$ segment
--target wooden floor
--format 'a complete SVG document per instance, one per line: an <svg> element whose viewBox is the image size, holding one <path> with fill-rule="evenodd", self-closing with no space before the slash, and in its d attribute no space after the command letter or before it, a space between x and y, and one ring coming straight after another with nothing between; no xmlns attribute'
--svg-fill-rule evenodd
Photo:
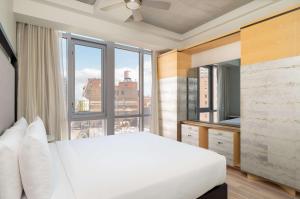
<svg viewBox="0 0 300 199"><path fill-rule="evenodd" d="M255 181L247 179L246 175L239 171L228 167L227 172L227 180L229 195L229 199L294 199L294 197L289 196L289 195L277 186L273 184L265 182ZM296 198L296 199L300 199L300 198L299 194Z"/></svg>

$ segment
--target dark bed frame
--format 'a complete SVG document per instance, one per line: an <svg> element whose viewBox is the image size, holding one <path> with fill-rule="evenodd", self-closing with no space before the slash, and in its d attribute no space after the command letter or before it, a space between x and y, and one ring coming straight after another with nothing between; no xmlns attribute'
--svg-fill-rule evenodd
<svg viewBox="0 0 300 199"><path fill-rule="evenodd" d="M228 197L228 193L227 189L228 191L227 184L225 183L221 185L216 187L209 191L205 194L198 198L196 199L227 199Z"/></svg>
<svg viewBox="0 0 300 199"><path fill-rule="evenodd" d="M15 114L15 119L16 121L17 113L17 87L18 83L17 60L16 56L3 29L0 22L0 45L4 51L8 56L10 59L10 61L15 70L15 92L14 90L15 96L15 111L14 116ZM216 187L209 191L205 194L198 198L196 199L227 199L227 185L225 182L224 184Z"/></svg>

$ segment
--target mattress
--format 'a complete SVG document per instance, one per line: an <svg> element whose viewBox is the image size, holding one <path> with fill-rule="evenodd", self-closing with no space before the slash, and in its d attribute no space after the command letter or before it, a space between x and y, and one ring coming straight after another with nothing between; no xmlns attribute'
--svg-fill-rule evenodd
<svg viewBox="0 0 300 199"><path fill-rule="evenodd" d="M224 157L214 152L175 141L148 133L123 134L90 139L84 139L69 141L63 141L49 144L50 150L52 154L55 171L55 190L51 199L140 199L194 199L201 196L213 188L224 183L226 175L226 161ZM25 195L22 199L26 199Z"/></svg>
<svg viewBox="0 0 300 199"><path fill-rule="evenodd" d="M56 144L54 143L50 143L49 145L50 153L51 151L53 165L54 171L54 177L55 181L54 183L55 185L53 194L51 199L74 199L76 198L72 189L71 184L68 179L66 175L65 170L61 161L58 153ZM27 199L27 198L24 192L21 198L22 199Z"/></svg>

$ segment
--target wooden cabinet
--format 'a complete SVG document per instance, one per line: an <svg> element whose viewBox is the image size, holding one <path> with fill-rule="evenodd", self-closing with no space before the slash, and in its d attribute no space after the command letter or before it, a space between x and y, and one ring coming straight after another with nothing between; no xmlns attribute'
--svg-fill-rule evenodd
<svg viewBox="0 0 300 199"><path fill-rule="evenodd" d="M182 124L181 127L181 141L184 143L190 144L196 146L198 146L204 148L208 148L208 135L207 130L208 129L197 126Z"/></svg>
<svg viewBox="0 0 300 199"><path fill-rule="evenodd" d="M187 115L186 97L187 89L187 80L186 76L188 68L192 67L191 66L191 55L190 55L176 51L173 51L163 54L158 57L158 69L159 91L159 99L158 101L160 109L159 119L160 123L160 133L165 137L170 138L175 140L179 140L180 134L180 126L179 124L181 120L185 120Z"/></svg>
<svg viewBox="0 0 300 199"><path fill-rule="evenodd" d="M240 142L239 133L235 132L227 131L216 129L209 129L208 138L209 136L208 147L209 149L218 153L225 156L226 157L227 165L232 166L239 166L240 162Z"/></svg>
<svg viewBox="0 0 300 199"><path fill-rule="evenodd" d="M229 126L220 124L216 124L201 122L185 121L181 121L181 142L192 145L197 146L211 150L216 152L226 157L227 165L234 167L240 167L240 128L238 127Z"/></svg>
<svg viewBox="0 0 300 199"><path fill-rule="evenodd" d="M199 128L196 126L186 125L182 125L181 133L182 131L181 138L182 142L185 143L190 144L195 146L199 146Z"/></svg>

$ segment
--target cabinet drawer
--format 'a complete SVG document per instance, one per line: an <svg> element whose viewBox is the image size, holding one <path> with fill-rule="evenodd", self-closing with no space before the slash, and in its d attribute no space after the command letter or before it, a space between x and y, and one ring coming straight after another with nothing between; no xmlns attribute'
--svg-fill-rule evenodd
<svg viewBox="0 0 300 199"><path fill-rule="evenodd" d="M226 158L227 164L231 166L234 166L234 155L233 134L232 132L222 131L214 129L209 129L209 149L218 153L225 156Z"/></svg>
<svg viewBox="0 0 300 199"><path fill-rule="evenodd" d="M231 141L232 143L233 139L233 133L229 131L220 130L216 129L209 129L209 135L213 136L217 138L221 138L225 140Z"/></svg>
<svg viewBox="0 0 300 199"><path fill-rule="evenodd" d="M182 124L181 126L181 130L187 132L187 131L191 133L198 134L199 130L199 127L190 125Z"/></svg>
<svg viewBox="0 0 300 199"><path fill-rule="evenodd" d="M199 128L194 126L184 125L182 125L181 130L181 139L183 143L191 144L192 145L199 146Z"/></svg>

